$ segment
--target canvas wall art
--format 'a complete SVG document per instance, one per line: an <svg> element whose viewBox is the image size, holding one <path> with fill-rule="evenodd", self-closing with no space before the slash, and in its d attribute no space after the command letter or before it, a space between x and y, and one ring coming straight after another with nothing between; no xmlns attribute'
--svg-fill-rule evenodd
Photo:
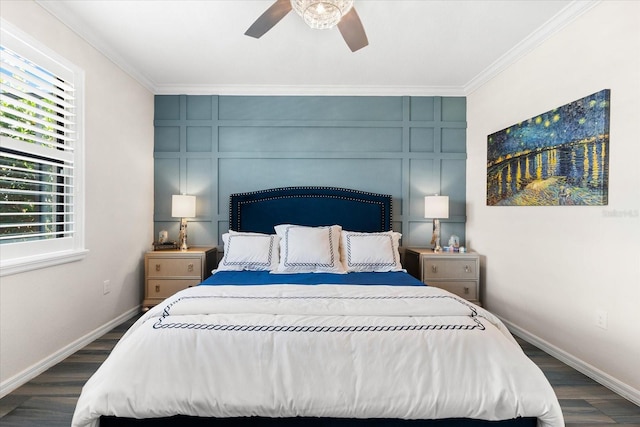
<svg viewBox="0 0 640 427"><path fill-rule="evenodd" d="M606 205L608 201L609 116L610 112L610 89L605 89L598 92L513 125L488 136L487 157L487 205L518 206L588 205Z"/></svg>

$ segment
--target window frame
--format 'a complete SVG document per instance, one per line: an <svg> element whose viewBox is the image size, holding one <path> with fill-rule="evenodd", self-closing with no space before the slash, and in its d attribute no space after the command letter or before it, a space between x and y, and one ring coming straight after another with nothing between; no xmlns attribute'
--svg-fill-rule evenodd
<svg viewBox="0 0 640 427"><path fill-rule="evenodd" d="M73 83L75 94L74 106L75 120L73 127L75 138L73 145L73 164L72 173L73 191L72 195L73 233L69 236L20 242L0 243L0 277L80 260L86 256L84 222L85 224L84 169L84 71L53 50L0 17L0 26L2 45L10 49L19 55ZM13 152L25 152L13 137L1 136L2 147Z"/></svg>

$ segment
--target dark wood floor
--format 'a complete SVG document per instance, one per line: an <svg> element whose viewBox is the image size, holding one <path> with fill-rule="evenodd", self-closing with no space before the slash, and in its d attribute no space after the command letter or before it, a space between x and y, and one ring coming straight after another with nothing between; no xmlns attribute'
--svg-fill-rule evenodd
<svg viewBox="0 0 640 427"><path fill-rule="evenodd" d="M0 400L0 427L19 426L35 426L42 427L69 426L78 396L83 385L96 369L105 359L124 332L137 319L134 318L122 324L91 344L66 359ZM640 408L526 342L519 340L525 352L544 372L553 386L562 407L567 427L588 426L615 426L640 427Z"/></svg>

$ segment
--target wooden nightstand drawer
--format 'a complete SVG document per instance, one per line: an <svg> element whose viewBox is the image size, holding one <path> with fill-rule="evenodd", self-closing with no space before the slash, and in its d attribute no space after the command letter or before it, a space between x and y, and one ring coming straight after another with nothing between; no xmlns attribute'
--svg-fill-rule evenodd
<svg viewBox="0 0 640 427"><path fill-rule="evenodd" d="M455 280L459 279L464 280L475 280L478 276L476 259L427 259L423 264L423 276L426 280L441 279L448 279Z"/></svg>
<svg viewBox="0 0 640 427"><path fill-rule="evenodd" d="M200 284L200 278L197 279L160 279L162 280L154 279L148 279L146 293L147 298L166 298L181 290Z"/></svg>
<svg viewBox="0 0 640 427"><path fill-rule="evenodd" d="M177 250L150 251L145 254L145 284L144 288L145 292L143 307L148 308L159 303L179 291L198 284L211 275L211 270L215 268L217 263L217 252L215 247L193 247L185 251Z"/></svg>
<svg viewBox="0 0 640 427"><path fill-rule="evenodd" d="M464 281L457 282L455 281L444 281L446 282L429 281L427 285L433 286L444 289L465 299L473 301L478 301L476 282Z"/></svg>
<svg viewBox="0 0 640 427"><path fill-rule="evenodd" d="M480 305L480 257L476 252L460 253L434 253L432 249L420 248L406 248L405 253L405 264L407 271L427 285L444 289L465 299L476 304Z"/></svg>
<svg viewBox="0 0 640 427"><path fill-rule="evenodd" d="M148 264L147 269L149 278L158 277L193 277L200 278L202 269L202 261L200 257L194 258L155 258L151 257L147 260Z"/></svg>

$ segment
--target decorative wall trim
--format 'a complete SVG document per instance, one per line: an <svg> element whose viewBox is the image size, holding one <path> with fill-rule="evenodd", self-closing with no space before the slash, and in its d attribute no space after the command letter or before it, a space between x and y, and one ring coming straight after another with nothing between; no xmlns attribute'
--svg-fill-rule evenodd
<svg viewBox="0 0 640 427"><path fill-rule="evenodd" d="M609 389L635 404L640 406L640 391L578 358L541 338L518 326L513 323L501 318L502 321L512 333L549 354L557 359Z"/></svg>
<svg viewBox="0 0 640 427"><path fill-rule="evenodd" d="M71 14L66 11L64 3L39 0L34 1L66 25L151 92L158 95L178 94L219 95L309 95L394 96L463 96L471 93L525 55L602 0L573 1L537 30L464 85L460 86L417 86L413 87L401 86L285 86L238 85L194 86L176 84L172 85L160 85L130 64L104 40L79 20L70 18Z"/></svg>
<svg viewBox="0 0 640 427"><path fill-rule="evenodd" d="M535 31L498 59L466 84L463 89L463 94L468 95L492 79L504 70L532 51L552 36L561 30L572 22L577 18L602 1L600 0L590 0L588 1L574 1L564 8L542 26Z"/></svg>
<svg viewBox="0 0 640 427"><path fill-rule="evenodd" d="M97 34L93 28L89 27L80 19L72 18L73 14L68 12L67 7L63 2L55 2L40 0L34 0L37 4L50 13L63 23L80 37L96 49L149 91L155 94L155 83L150 80L144 73L134 67L125 60L119 53Z"/></svg>
<svg viewBox="0 0 640 427"><path fill-rule="evenodd" d="M293 186L323 186L347 188L391 195L393 199L393 230L403 233L403 245L429 246L430 221L424 218L424 195L437 193L448 194L451 202L450 217L443 224L443 235L465 237L466 105L466 97L246 96L190 95L155 95L154 236L161 230L167 230L171 239L177 234L177 221L171 217L170 200L172 194L192 194L198 198L197 217L190 221L190 240L197 245L221 245L220 235L228 229L228 203L230 194Z"/></svg>
<svg viewBox="0 0 640 427"><path fill-rule="evenodd" d="M155 85L153 89L155 94L160 95L184 94L189 95L247 95L276 96L289 95L312 96L432 96L465 96L464 87L450 86L346 86L342 85L328 86L319 85L313 86L269 85Z"/></svg>
<svg viewBox="0 0 640 427"><path fill-rule="evenodd" d="M0 384L0 399L44 372L94 341L117 326L137 315L141 310L141 306L136 306L119 316L64 347L28 368L17 374L9 378Z"/></svg>

